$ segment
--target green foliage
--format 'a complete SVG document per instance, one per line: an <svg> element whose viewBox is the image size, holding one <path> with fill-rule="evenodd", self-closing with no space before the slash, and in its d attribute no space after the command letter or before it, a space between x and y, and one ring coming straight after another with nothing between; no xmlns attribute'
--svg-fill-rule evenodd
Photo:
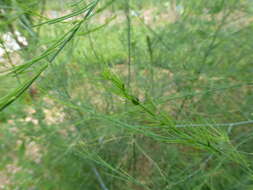
<svg viewBox="0 0 253 190"><path fill-rule="evenodd" d="M253 122L252 59L252 1L219 0L187 1L180 0L160 1L147 0L135 1L94 0L88 1L30 1L0 1L0 46L4 51L3 61L0 65L0 155L6 155L0 158L0 182L4 189L44 189L49 190L108 189L155 189L216 189L252 189L252 127ZM7 32L22 49L15 51L8 50L4 37ZM17 38L15 31L19 31L28 40L28 46L21 43Z"/></svg>

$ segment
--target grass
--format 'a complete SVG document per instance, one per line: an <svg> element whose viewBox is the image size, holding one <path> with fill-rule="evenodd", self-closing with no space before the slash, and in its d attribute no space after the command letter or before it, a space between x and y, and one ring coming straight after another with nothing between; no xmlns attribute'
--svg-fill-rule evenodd
<svg viewBox="0 0 253 190"><path fill-rule="evenodd" d="M252 100L252 59L251 50L252 10L250 1L218 0L197 2L192 0L178 2L174 1L75 1L61 3L44 1L37 5L37 0L32 0L21 5L13 1L0 3L0 9L5 9L4 14L0 11L1 34L11 30L9 23L1 17L13 18L12 27L27 38L29 45L17 52L19 59L15 60L14 67L6 61L7 69L1 66L0 99L0 154L5 156L0 157L0 189L46 189L51 190L106 189L198 189L202 190L245 189L252 189L252 140L251 129L253 117ZM45 18L55 11L61 15L57 18Z"/></svg>

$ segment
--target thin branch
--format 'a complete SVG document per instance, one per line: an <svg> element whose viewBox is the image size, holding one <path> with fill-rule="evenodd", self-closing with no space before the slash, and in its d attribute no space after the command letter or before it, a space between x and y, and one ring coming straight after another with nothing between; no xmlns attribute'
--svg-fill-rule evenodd
<svg viewBox="0 0 253 190"><path fill-rule="evenodd" d="M128 79L127 83L128 87L130 87L131 79L131 63L132 53L131 42L132 38L131 33L131 25L130 8L130 4L129 0L126 0L125 15L126 15L127 23L127 39L128 55Z"/></svg>
<svg viewBox="0 0 253 190"><path fill-rule="evenodd" d="M104 182L103 181L103 180L96 167L92 167L92 169L96 176L99 182L100 186L103 190L109 190L106 186Z"/></svg>
<svg viewBox="0 0 253 190"><path fill-rule="evenodd" d="M210 127L234 127L238 126L247 125L253 124L253 120L247 120L249 121L245 121L230 123L224 123L212 124L208 123L198 124L179 124L175 126L179 128L194 127L205 127L203 126Z"/></svg>

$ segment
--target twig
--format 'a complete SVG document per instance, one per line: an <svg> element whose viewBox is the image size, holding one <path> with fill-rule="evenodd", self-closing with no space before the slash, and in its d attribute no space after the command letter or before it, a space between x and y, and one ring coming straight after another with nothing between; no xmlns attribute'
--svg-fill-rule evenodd
<svg viewBox="0 0 253 190"><path fill-rule="evenodd" d="M105 190L109 190L104 183L102 178L97 169L94 165L92 168L92 169L96 176L102 189Z"/></svg>
<svg viewBox="0 0 253 190"><path fill-rule="evenodd" d="M253 124L253 120L247 120L249 121L245 121L230 123L226 123L212 124L208 123L204 124L206 123L200 124L181 124L175 126L179 128L194 127L205 127L203 126L210 127L234 127L238 126L245 125Z"/></svg>
<svg viewBox="0 0 253 190"><path fill-rule="evenodd" d="M126 0L125 11L125 13L127 21L127 39L128 55L128 79L127 83L128 87L130 87L131 79L131 61L132 55L131 42L132 38L131 33L131 22L130 11L130 7L129 3L130 4L129 0Z"/></svg>

